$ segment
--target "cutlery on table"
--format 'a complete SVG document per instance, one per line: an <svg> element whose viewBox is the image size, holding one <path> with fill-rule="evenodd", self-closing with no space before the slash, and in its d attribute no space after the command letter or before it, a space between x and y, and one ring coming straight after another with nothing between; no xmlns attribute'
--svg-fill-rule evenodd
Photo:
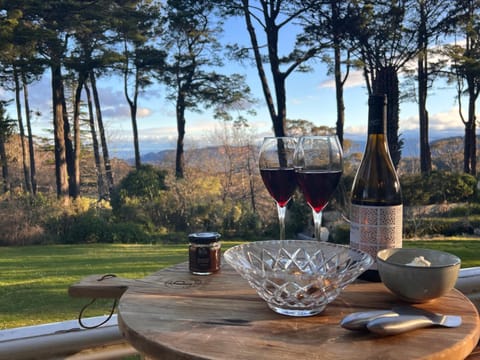
<svg viewBox="0 0 480 360"><path fill-rule="evenodd" d="M352 313L343 318L340 324L343 327L350 330L368 330L373 333L381 335L394 335L413 330L432 326L457 327L461 325L462 321L461 316L436 314L425 310L409 306L394 307L392 310L380 310Z"/></svg>

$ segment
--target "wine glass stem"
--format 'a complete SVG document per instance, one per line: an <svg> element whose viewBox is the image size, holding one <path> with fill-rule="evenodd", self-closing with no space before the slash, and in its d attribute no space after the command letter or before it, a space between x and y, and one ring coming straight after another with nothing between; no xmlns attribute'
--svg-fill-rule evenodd
<svg viewBox="0 0 480 360"><path fill-rule="evenodd" d="M285 220L286 210L286 206L280 206L277 202L277 207L279 223L280 227L280 240L285 240Z"/></svg>
<svg viewBox="0 0 480 360"><path fill-rule="evenodd" d="M312 211L314 223L314 235L316 240L319 241L321 240L321 235L322 215L322 211L318 212L317 212L313 210Z"/></svg>

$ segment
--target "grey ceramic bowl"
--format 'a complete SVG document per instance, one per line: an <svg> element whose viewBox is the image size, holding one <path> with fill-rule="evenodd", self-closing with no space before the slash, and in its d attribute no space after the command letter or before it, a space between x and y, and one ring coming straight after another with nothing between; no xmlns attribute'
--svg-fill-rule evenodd
<svg viewBox="0 0 480 360"><path fill-rule="evenodd" d="M412 248L393 248L379 251L377 255L377 261L380 278L387 288L401 299L408 302L417 303L426 302L435 299L444 295L452 289L456 282L461 263L461 259L450 253L430 249ZM422 256L430 262L430 266L417 266L407 265L416 258Z"/></svg>

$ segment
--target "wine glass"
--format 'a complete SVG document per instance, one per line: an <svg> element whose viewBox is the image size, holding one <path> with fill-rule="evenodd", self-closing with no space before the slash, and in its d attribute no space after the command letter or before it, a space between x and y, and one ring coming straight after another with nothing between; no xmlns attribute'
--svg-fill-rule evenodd
<svg viewBox="0 0 480 360"><path fill-rule="evenodd" d="M265 137L260 150L259 159L259 168L262 179L270 195L274 198L276 202L280 227L280 240L285 240L285 222L286 206L294 193L296 186L296 177L293 165L293 156L296 146L296 139L292 137Z"/></svg>
<svg viewBox="0 0 480 360"><path fill-rule="evenodd" d="M306 201L311 208L313 213L315 239L320 240L320 236L322 220L322 211L326 206L331 196L335 190L341 177L343 169L343 153L337 135L326 135L324 136L304 136L299 139L294 156L294 163L297 181Z"/></svg>

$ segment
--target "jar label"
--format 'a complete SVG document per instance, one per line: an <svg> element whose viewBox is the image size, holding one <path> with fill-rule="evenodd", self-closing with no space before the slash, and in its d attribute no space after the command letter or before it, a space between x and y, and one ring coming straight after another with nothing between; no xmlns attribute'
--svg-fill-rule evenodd
<svg viewBox="0 0 480 360"><path fill-rule="evenodd" d="M402 247L403 205L389 206L368 206L351 204L350 242L351 247L368 253L375 259L376 255L379 250L387 248ZM376 263L371 268L376 270Z"/></svg>

